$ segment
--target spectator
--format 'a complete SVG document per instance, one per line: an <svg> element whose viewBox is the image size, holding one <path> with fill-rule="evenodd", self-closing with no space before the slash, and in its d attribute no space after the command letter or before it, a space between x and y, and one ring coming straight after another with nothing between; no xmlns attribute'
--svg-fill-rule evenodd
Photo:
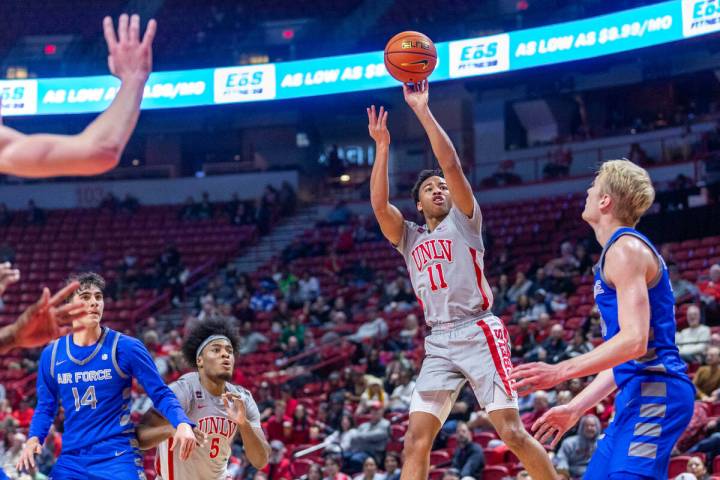
<svg viewBox="0 0 720 480"><path fill-rule="evenodd" d="M389 330L386 322L381 316L377 315L371 320L362 324L354 334L348 337L349 340L356 343L361 343L370 339L381 341L385 339L388 335ZM370 311L371 315L376 312Z"/></svg>
<svg viewBox="0 0 720 480"><path fill-rule="evenodd" d="M13 217L12 214L7 207L6 203L0 203L0 226L4 227L10 225Z"/></svg>
<svg viewBox="0 0 720 480"><path fill-rule="evenodd" d="M513 319L516 323L521 318L526 317L530 318L530 315L532 311L532 306L530 303L528 296L523 294L519 296L517 301L513 315Z"/></svg>
<svg viewBox="0 0 720 480"><path fill-rule="evenodd" d="M15 466L21 455L26 440L26 436L18 431L13 433L8 433L7 436L9 439L9 444L6 451L3 452L0 458L2 458L2 464L0 468L6 472L8 471L17 472ZM23 480L30 477L24 476L26 477L12 477L15 478L19 478Z"/></svg>
<svg viewBox="0 0 720 480"><path fill-rule="evenodd" d="M565 354L565 358L573 358L580 355L587 353L593 349L592 343L587 340L583 335L582 330L576 330L573 337L572 343L567 346Z"/></svg>
<svg viewBox="0 0 720 480"><path fill-rule="evenodd" d="M632 143L627 158L627 159L636 164L642 166L652 163L651 159L647 154L645 150L637 143Z"/></svg>
<svg viewBox="0 0 720 480"><path fill-rule="evenodd" d="M139 200L128 193L124 196L124 200L120 202L119 207L120 207L120 211L126 213L130 215L134 214L139 208L140 206Z"/></svg>
<svg viewBox="0 0 720 480"><path fill-rule="evenodd" d="M17 420L19 428L25 429L29 427L32 417L34 413L34 409L30 406L26 399L19 402L19 406L17 410L13 411L12 416Z"/></svg>
<svg viewBox="0 0 720 480"><path fill-rule="evenodd" d="M544 314L548 314L548 309L546 303L546 298L547 292L543 289L539 289L535 291L532 299L530 301L531 307L529 316L530 320L538 320L540 316Z"/></svg>
<svg viewBox="0 0 720 480"><path fill-rule="evenodd" d="M596 303L592 308L582 327L582 331L585 338L592 342L594 340L603 338L601 317Z"/></svg>
<svg viewBox="0 0 720 480"><path fill-rule="evenodd" d="M514 283L508 290L506 295L508 300L512 303L517 303L519 295L526 295L532 286L532 282L526 278L524 272L518 271L516 274L516 278Z"/></svg>
<svg viewBox="0 0 720 480"><path fill-rule="evenodd" d="M408 412L413 392L416 384L412 377L412 372L408 369L404 369L400 371L399 380L399 384L394 389L390 397L389 409L394 412Z"/></svg>
<svg viewBox="0 0 720 480"><path fill-rule="evenodd" d="M530 328L530 319L527 317L521 317L518 322L519 331L511 338L511 346L513 357L523 357L528 353L534 350L537 346L534 334Z"/></svg>
<svg viewBox="0 0 720 480"><path fill-rule="evenodd" d="M384 466L385 472L385 476L384 480L400 480L401 470L400 466L401 464L401 459L400 455L396 452L387 452L385 459Z"/></svg>
<svg viewBox="0 0 720 480"><path fill-rule="evenodd" d="M720 348L712 346L707 349L705 357L705 364L698 369L693 378L693 382L697 390L697 398L703 401L715 401L718 397L717 391L720 387Z"/></svg>
<svg viewBox="0 0 720 480"><path fill-rule="evenodd" d="M348 207L346 202L341 200L335 206L328 214L327 219L327 224L332 225L344 225L348 224L351 218L352 213Z"/></svg>
<svg viewBox="0 0 720 480"><path fill-rule="evenodd" d="M370 375L366 375L366 380L367 388L362 394L356 410L356 415L362 415L370 412L371 410L379 408L378 405L384 409L388 403L382 382L379 378Z"/></svg>
<svg viewBox="0 0 720 480"><path fill-rule="evenodd" d="M307 410L303 404L298 404L295 409L294 414L293 412L291 443L297 445L308 444L310 439L310 427L312 422L308 417Z"/></svg>
<svg viewBox="0 0 720 480"><path fill-rule="evenodd" d="M692 456L688 462L687 467L687 473L693 474L697 480L711 480L711 477L707 470L706 466L701 458L697 456Z"/></svg>
<svg viewBox="0 0 720 480"><path fill-rule="evenodd" d="M677 264L670 264L668 267L673 293L676 305L696 300L699 295L699 289L690 282L681 277Z"/></svg>
<svg viewBox="0 0 720 480"><path fill-rule="evenodd" d="M442 480L461 480L460 476L460 472L457 469L453 468L448 468L443 475Z"/></svg>
<svg viewBox="0 0 720 480"><path fill-rule="evenodd" d="M240 332L240 342L238 348L238 353L241 355L245 355L256 352L260 344L269 342L269 339L261 333L254 330L251 322L246 321L241 324Z"/></svg>
<svg viewBox="0 0 720 480"><path fill-rule="evenodd" d="M550 403L547 392L538 389L533 395L533 410L520 416L526 430L530 431L533 424L549 409Z"/></svg>
<svg viewBox="0 0 720 480"><path fill-rule="evenodd" d="M275 403L274 408L274 413L268 420L264 426L267 436L269 440L278 440L284 438L283 425L286 422L292 424L292 419L287 414L287 405L285 401L279 398Z"/></svg>
<svg viewBox="0 0 720 480"><path fill-rule="evenodd" d="M314 463L309 466L307 474L300 478L303 480L323 480L322 470L321 466L316 463Z"/></svg>
<svg viewBox="0 0 720 480"><path fill-rule="evenodd" d="M556 324L550 328L550 336L543 343L543 348L547 354L547 363L555 364L565 359L565 354L567 346L563 338L564 331L562 325Z"/></svg>
<svg viewBox="0 0 720 480"><path fill-rule="evenodd" d="M378 472L378 468L376 460L371 456L366 459L363 463L363 469L362 473L354 477L354 480L385 480L385 476L379 473Z"/></svg>
<svg viewBox="0 0 720 480"><path fill-rule="evenodd" d="M274 409L274 401L271 395L270 388L270 384L266 381L262 381L257 390L254 397L260 413L260 418L263 423L268 420L273 413Z"/></svg>
<svg viewBox="0 0 720 480"><path fill-rule="evenodd" d="M580 275L587 275L592 273L592 267L594 266L594 262L588 253L586 248L583 243L578 243L575 247L575 256L577 259L579 264L578 268Z"/></svg>
<svg viewBox="0 0 720 480"><path fill-rule="evenodd" d="M352 480L349 476L344 473L340 472L341 466L340 459L334 455L329 455L325 458L325 462L324 471L325 475L324 480Z"/></svg>
<svg viewBox="0 0 720 480"><path fill-rule="evenodd" d="M196 218L202 220L211 219L213 216L213 208L209 200L209 196L208 192L202 192L202 199L200 203L196 209Z"/></svg>
<svg viewBox="0 0 720 480"><path fill-rule="evenodd" d="M356 434L352 437L350 450L345 453L347 460L349 460L348 471L360 471L364 460L369 456L376 458L383 458L386 446L390 439L390 424L388 420L383 418L384 412L384 408L378 401L370 405L370 420L358 426Z"/></svg>
<svg viewBox="0 0 720 480"><path fill-rule="evenodd" d="M554 276L563 278L567 278L579 274L580 262L575 256L572 243L566 241L561 244L560 249L560 256L552 260L546 264L545 268L548 273L553 272Z"/></svg>
<svg viewBox="0 0 720 480"><path fill-rule="evenodd" d="M720 314L720 264L713 264L709 270L709 279L699 283L698 287L701 295L701 300L706 307L708 316L712 315L714 321L716 315Z"/></svg>
<svg viewBox="0 0 720 480"><path fill-rule="evenodd" d="M472 433L465 422L457 422L456 434L457 445L452 462L452 467L456 469L460 472L460 477L464 480L480 480L482 477L482 473L485 463L482 446L473 442Z"/></svg>
<svg viewBox="0 0 720 480"><path fill-rule="evenodd" d="M179 218L182 220L193 220L197 218L197 206L193 197L189 195L186 199L184 204L179 213Z"/></svg>
<svg viewBox="0 0 720 480"><path fill-rule="evenodd" d="M580 419L577 435L566 438L562 443L556 457L556 467L559 473L568 475L573 480L582 478L586 471L591 458L597 447L597 440L601 433L601 427L600 420L594 415L586 415Z"/></svg>
<svg viewBox="0 0 720 480"><path fill-rule="evenodd" d="M320 287L319 280L307 270L305 270L302 275L302 276L298 282L299 286L299 290L301 298L305 301L313 302L319 296L320 292Z"/></svg>
<svg viewBox="0 0 720 480"><path fill-rule="evenodd" d="M44 225L46 221L46 215L45 211L41 209L35 204L34 200L30 199L28 203L28 207L27 222L32 225Z"/></svg>
<svg viewBox="0 0 720 480"><path fill-rule="evenodd" d="M255 294L250 298L250 308L256 312L271 312L277 303L277 300L275 296L270 290L270 283L267 281L263 281Z"/></svg>
<svg viewBox="0 0 720 480"><path fill-rule="evenodd" d="M341 415L338 429L336 430L326 438L326 443L339 445L342 451L347 451L350 449L352 440L357 432L355 424L354 416L346 412Z"/></svg>
<svg viewBox="0 0 720 480"><path fill-rule="evenodd" d="M711 332L709 327L701 324L699 307L695 305L691 305L687 310L687 315L688 327L676 333L676 343L678 346L681 357L689 363L702 361L702 354L708 346L711 336Z"/></svg>
<svg viewBox="0 0 720 480"><path fill-rule="evenodd" d="M261 471L266 474L268 480L292 480L291 467L290 459L285 458L285 453L286 449L282 441L276 440L272 440L270 443L271 451L268 463Z"/></svg>

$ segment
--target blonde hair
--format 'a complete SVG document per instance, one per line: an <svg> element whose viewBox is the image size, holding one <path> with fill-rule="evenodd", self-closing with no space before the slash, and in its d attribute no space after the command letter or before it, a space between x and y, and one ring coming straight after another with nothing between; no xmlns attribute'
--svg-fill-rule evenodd
<svg viewBox="0 0 720 480"><path fill-rule="evenodd" d="M613 214L624 223L633 226L637 224L640 218L654 202L655 194L654 187L647 171L626 159L605 161L597 172L596 181L600 181L599 187L601 194L607 194L613 198Z"/></svg>

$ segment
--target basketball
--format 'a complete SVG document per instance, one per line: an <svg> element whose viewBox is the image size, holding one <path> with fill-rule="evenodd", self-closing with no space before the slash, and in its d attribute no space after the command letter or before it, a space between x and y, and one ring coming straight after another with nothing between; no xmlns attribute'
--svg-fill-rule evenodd
<svg viewBox="0 0 720 480"><path fill-rule="evenodd" d="M384 52L384 62L387 70L392 77L404 83L417 83L427 78L435 69L437 62L437 54L435 45L427 36L419 32L411 31L406 31L393 36L386 45Z"/></svg>

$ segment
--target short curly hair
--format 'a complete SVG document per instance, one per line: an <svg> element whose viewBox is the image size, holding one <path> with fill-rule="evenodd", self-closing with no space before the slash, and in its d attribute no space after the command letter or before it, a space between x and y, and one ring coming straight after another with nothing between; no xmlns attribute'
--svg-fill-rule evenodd
<svg viewBox="0 0 720 480"><path fill-rule="evenodd" d="M437 169L425 169L420 171L417 179L411 190L411 195L415 203L419 202L419 194L421 185L429 178L434 176L438 176L444 178L443 170Z"/></svg>
<svg viewBox="0 0 720 480"><path fill-rule="evenodd" d="M223 335L229 339L234 351L237 352L239 343L240 342L236 325L231 320L221 318L219 319L212 319L200 322L187 332L186 336L183 342L182 351L184 358L193 368L197 368L197 360L196 355L198 347L209 337L213 335Z"/></svg>

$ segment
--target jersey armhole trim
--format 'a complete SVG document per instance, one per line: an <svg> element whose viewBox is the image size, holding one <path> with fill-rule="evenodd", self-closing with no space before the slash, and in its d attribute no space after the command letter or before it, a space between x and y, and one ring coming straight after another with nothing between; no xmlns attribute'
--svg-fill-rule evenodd
<svg viewBox="0 0 720 480"><path fill-rule="evenodd" d="M113 342L111 354L112 358L112 362L114 367L121 378L126 379L130 377L129 375L125 373L120 369L119 364L117 360L117 348L121 334L120 332L116 332L115 338Z"/></svg>
<svg viewBox="0 0 720 480"><path fill-rule="evenodd" d="M663 276L664 270L664 262L655 249L648 241L632 231L628 231L620 234L607 249L608 250L603 251L600 259L598 263L599 274L601 279L607 286L613 290L616 290L614 284L607 279L604 273L604 266L605 256L612 246L623 236L630 235L644 243L647 248L652 252L658 269L656 274L651 281L647 283L648 290L655 288L660 282Z"/></svg>
<svg viewBox="0 0 720 480"><path fill-rule="evenodd" d="M50 374L53 379L55 377L54 370L55 363L57 354L58 345L61 339L58 339L53 342L53 346L51 355L50 364Z"/></svg>

